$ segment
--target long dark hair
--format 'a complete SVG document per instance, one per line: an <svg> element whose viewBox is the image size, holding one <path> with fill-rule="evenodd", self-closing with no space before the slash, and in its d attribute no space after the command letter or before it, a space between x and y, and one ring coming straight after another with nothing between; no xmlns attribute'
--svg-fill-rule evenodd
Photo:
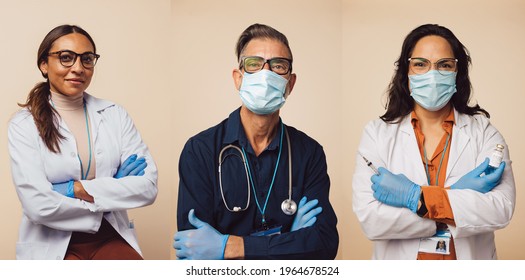
<svg viewBox="0 0 525 280"><path fill-rule="evenodd" d="M402 117L410 113L413 109L414 105L414 101L410 94L408 83L408 60L411 56L415 46L418 41L425 36L434 35L439 36L447 40L453 51L455 58L458 59L456 83L457 92L452 96L451 101L454 107L457 111L468 115L481 114L490 117L489 113L477 104L471 107L468 104L470 100L472 88L468 73L471 60L468 50L448 28L434 24L426 24L418 27L408 34L403 43L400 56L396 63L397 68L387 91L387 101L385 114L380 117L383 121L391 123L399 122Z"/></svg>
<svg viewBox="0 0 525 280"><path fill-rule="evenodd" d="M17 105L23 107L27 107L32 115L40 136L50 151L56 153L60 153L60 148L59 144L61 140L65 138L58 130L58 112L53 108L49 102L50 90L50 84L47 75L41 71L42 76L47 79L45 82L41 82L35 85L28 95L26 103ZM84 35L91 43L96 54L96 49L94 41L88 33L80 27L73 25L62 25L54 28L47 34L41 43L37 55L37 65L40 69L41 62L47 62L48 58L48 54L55 41L61 37L73 33L78 33Z"/></svg>

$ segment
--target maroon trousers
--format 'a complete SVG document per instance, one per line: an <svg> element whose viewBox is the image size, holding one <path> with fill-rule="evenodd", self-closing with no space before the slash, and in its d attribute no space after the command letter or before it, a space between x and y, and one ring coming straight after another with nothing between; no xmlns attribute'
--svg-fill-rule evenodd
<svg viewBox="0 0 525 280"><path fill-rule="evenodd" d="M127 243L109 223L103 217L101 226L99 230L96 234L92 234L79 232L73 232L64 260L143 260L140 254Z"/></svg>

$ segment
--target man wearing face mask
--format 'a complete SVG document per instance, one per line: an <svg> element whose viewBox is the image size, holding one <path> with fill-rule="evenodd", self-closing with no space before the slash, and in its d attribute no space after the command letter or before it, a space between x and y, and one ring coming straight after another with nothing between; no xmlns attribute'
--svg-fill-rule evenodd
<svg viewBox="0 0 525 280"><path fill-rule="evenodd" d="M489 121L490 114L477 104L469 105L471 97L471 87L468 72L471 59L467 50L449 29L435 24L426 24L416 28L406 36L397 63L398 67L388 90L387 111L379 119L371 121L365 128L360 144L353 181L353 208L367 237L374 241L373 259L455 260L460 259L497 259L494 232L508 225L513 214L515 202L515 185L508 148L502 135ZM496 147L505 147L503 161L493 166L489 165L489 159ZM446 251L435 251L435 243L442 240L448 245ZM378 168L373 170L366 165L370 161Z"/></svg>
<svg viewBox="0 0 525 280"><path fill-rule="evenodd" d="M325 156L322 146L304 133L283 123L278 114L293 89L297 76L292 72L293 56L286 37L278 31L266 25L252 24L240 35L235 49L239 67L233 70L233 79L243 105L221 123L198 134L188 140L182 152L179 163L179 189L177 219L178 231L175 235L173 246L179 259L335 259L339 241L336 227L337 219L329 200L330 183Z"/></svg>

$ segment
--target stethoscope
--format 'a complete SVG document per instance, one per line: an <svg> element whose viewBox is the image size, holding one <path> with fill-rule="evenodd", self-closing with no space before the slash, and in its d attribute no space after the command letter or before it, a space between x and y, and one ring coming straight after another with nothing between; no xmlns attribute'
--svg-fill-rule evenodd
<svg viewBox="0 0 525 280"><path fill-rule="evenodd" d="M245 153L242 149L232 144L229 144L223 148L220 152L219 157L219 165L218 169L219 177L219 185L223 202L227 210L231 212L238 212L247 210L250 204L251 192L251 182L249 166ZM244 165L247 181L247 201L245 207L235 206L232 208L229 206L225 198L223 189L221 168L223 161L228 157L226 156L223 160L222 156L224 152L232 147L237 150L241 156L241 159ZM284 200L281 204L281 210L287 215L294 215L297 210L297 206L296 202L292 200L292 164L291 147L291 143L287 129L281 124L285 133L287 141L288 152L289 172L289 183L288 198ZM282 147L282 132L281 135L281 143L280 147ZM277 169L277 164L275 169L274 177ZM280 159L280 157L280 150L279 155Z"/></svg>

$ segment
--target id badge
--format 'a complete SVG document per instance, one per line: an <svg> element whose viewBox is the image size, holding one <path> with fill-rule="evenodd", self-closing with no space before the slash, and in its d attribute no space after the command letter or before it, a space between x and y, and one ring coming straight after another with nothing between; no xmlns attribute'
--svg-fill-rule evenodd
<svg viewBox="0 0 525 280"><path fill-rule="evenodd" d="M419 252L428 253L447 255L451 254L450 253L449 248L451 238L451 234L449 230L438 230L434 236L426 238L421 238L419 246Z"/></svg>
<svg viewBox="0 0 525 280"><path fill-rule="evenodd" d="M275 226L270 228L264 229L262 229L251 234L249 235L252 236L269 236L274 235L281 234L281 230L282 226Z"/></svg>

